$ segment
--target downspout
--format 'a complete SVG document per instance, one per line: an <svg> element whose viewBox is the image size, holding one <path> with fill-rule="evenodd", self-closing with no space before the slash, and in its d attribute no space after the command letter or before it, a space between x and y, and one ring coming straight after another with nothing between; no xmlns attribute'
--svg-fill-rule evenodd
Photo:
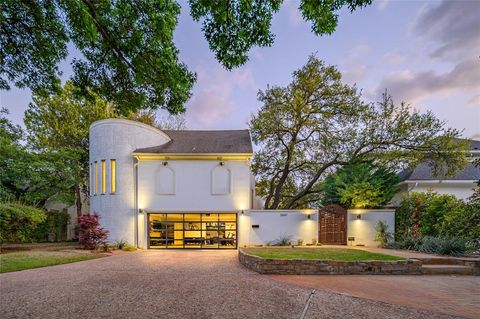
<svg viewBox="0 0 480 319"><path fill-rule="evenodd" d="M134 234L135 238L135 246L137 249L139 244L138 219L139 214L138 205L138 166L139 162L137 157L134 157L134 163L133 167L134 173L134 218L135 230Z"/></svg>

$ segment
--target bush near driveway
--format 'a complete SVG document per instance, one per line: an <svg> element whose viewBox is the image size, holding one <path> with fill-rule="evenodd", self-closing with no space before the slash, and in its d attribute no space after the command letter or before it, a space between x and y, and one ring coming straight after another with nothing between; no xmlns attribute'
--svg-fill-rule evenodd
<svg viewBox="0 0 480 319"><path fill-rule="evenodd" d="M401 202L395 213L396 225L395 242L389 246L396 248L412 249L430 253L450 255L461 255L470 250L478 250L480 243L480 205L479 186L473 195L466 203L452 195L441 195L434 192L420 193L411 193L403 197Z"/></svg>
<svg viewBox="0 0 480 319"><path fill-rule="evenodd" d="M37 226L46 220L46 215L44 211L34 207L17 203L0 203L0 244L6 242L23 242L31 240L33 232Z"/></svg>

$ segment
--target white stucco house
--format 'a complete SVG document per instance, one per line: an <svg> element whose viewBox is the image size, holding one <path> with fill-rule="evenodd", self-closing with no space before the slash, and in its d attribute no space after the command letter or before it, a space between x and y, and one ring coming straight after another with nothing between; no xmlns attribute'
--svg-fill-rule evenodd
<svg viewBox="0 0 480 319"><path fill-rule="evenodd" d="M391 203L398 203L402 195L412 192L422 192L433 191L442 194L450 194L456 196L457 198L465 200L473 194L475 186L480 179L480 168L476 167L471 163L462 170L453 176L443 178L434 175L430 167L425 163L421 163L413 169L404 171L399 174L401 181L398 185L400 190ZM480 157L480 141L472 140L470 144L470 150L466 155L470 162Z"/></svg>
<svg viewBox="0 0 480 319"><path fill-rule="evenodd" d="M321 239L342 244L352 244L373 245L374 227L378 220L385 220L390 226L390 231L394 231L394 210L362 211L348 211L338 218L334 215L330 221L323 215L320 219L317 210L259 210L255 205L255 182L251 174L250 163L253 153L251 138L248 130L209 131L163 131L138 122L122 119L107 119L93 123L90 128L89 162L90 166L90 211L101 215L101 225L108 230L110 241L125 240L131 244L144 249L178 248L233 249L246 245L264 245L282 236L289 236L294 243L301 239L306 244L311 244ZM337 228L340 219L344 228Z"/></svg>

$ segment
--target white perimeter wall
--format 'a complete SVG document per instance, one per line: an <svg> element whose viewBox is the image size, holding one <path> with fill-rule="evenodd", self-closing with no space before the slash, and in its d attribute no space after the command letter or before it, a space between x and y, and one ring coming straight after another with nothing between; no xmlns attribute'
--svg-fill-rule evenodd
<svg viewBox="0 0 480 319"><path fill-rule="evenodd" d="M304 245L308 243L312 243L312 239L318 239L318 214L316 210L250 210L238 215L238 235L239 247L246 245L265 245L270 242L274 242L282 236L290 236L292 242L296 244L298 239L304 240ZM260 228L252 228L252 225L258 225ZM309 220L307 215L311 215Z"/></svg>
<svg viewBox="0 0 480 319"><path fill-rule="evenodd" d="M392 209L379 209L359 210L355 209L353 210L348 210L347 217L348 222L347 227L347 237L355 237L354 242L347 242L348 245L362 245L374 247L378 246L378 242L373 241L376 235L375 225L380 220L384 221L388 226L388 232L394 234L395 228L395 211ZM357 215L361 215L361 219L357 219Z"/></svg>
<svg viewBox="0 0 480 319"><path fill-rule="evenodd" d="M248 161L223 161L223 166L230 171L230 192L225 194L212 194L212 170L219 166L220 161L196 160L169 160L167 166L174 173L174 194L159 194L156 182L164 161L156 160L139 161L138 172L138 191L139 208L149 211L180 211L184 212L193 211L215 211L236 212L240 210L249 209L251 204L250 173L250 165Z"/></svg>

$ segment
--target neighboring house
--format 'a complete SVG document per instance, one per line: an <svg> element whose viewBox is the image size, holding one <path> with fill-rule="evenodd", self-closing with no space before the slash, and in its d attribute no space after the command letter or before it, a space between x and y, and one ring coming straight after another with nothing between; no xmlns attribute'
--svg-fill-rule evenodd
<svg viewBox="0 0 480 319"><path fill-rule="evenodd" d="M461 171L452 177L440 178L434 175L430 167L426 163L422 163L413 169L405 171L399 174L401 179L399 185L400 191L391 202L398 203L402 195L412 192L425 192L432 190L440 194L450 194L455 196L460 199L466 199L472 195L475 187L480 179L480 168L476 167L471 163ZM480 157L480 141L471 141L471 150L468 155L469 159L473 160Z"/></svg>
<svg viewBox="0 0 480 319"><path fill-rule="evenodd" d="M248 130L209 131L162 131L142 123L121 119L107 119L93 123L90 128L89 160L90 166L90 211L98 213L101 217L100 223L109 233L109 241L125 240L138 247L151 249L172 248L188 248L235 249L239 246L265 244L274 241L282 236L289 236L294 243L301 239L306 244L311 244L323 238L323 243L346 244L349 237L349 244L374 245L375 225L378 220L386 220L390 227L390 231L394 231L394 210L372 211L362 210L320 215L317 210L285 210L277 211L256 210L255 183L251 172L250 161L253 155L252 141Z"/></svg>

